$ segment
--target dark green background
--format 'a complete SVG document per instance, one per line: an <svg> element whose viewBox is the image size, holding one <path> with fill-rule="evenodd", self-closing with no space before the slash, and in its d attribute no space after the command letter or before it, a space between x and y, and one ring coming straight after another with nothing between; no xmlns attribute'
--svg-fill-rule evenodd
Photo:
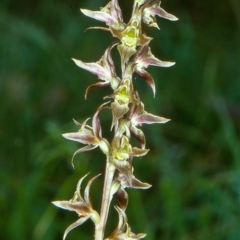
<svg viewBox="0 0 240 240"><path fill-rule="evenodd" d="M181 18L177 23L158 18L161 30L144 28L148 35L154 38L151 43L152 51L159 59L178 62L174 67L166 68L149 67L149 71L154 76L157 92L155 99L146 83L140 79L135 80L147 111L172 119L168 124L143 126L147 140L147 147L151 149L148 155L134 161L135 176L154 185L149 191L129 190L130 200L127 212L133 233L147 232L147 240L240 240L240 123L240 2L236 0L215 1L207 0L163 0L161 7ZM19 1L1 0L0 5L0 195L0 238L8 240L42 240L61 239L65 228L78 218L76 214L55 208L50 202L54 200L66 200L71 198L79 178L90 171L92 176L104 171L104 157L98 149L75 157L75 171L71 166L70 161L73 153L80 145L62 138L61 133L78 130L70 119L74 118L81 122L92 115L105 96L111 92L110 88L93 90L85 102L84 93L87 86L97 81L97 77L75 66L70 57L89 62L98 61L106 48L113 40L109 33L94 30L83 32L88 26L105 25L86 17L79 11L79 7L96 10L108 3L104 0L63 0ZM90 221L68 234L68 239L93 239L93 226ZM91 193L94 205L99 206L103 176L93 183ZM105 112L100 116L105 136L109 136L110 114ZM127 20L131 12L132 0L119 0ZM117 216L113 210L108 233L114 228ZM113 50L114 59L118 62L117 50Z"/></svg>

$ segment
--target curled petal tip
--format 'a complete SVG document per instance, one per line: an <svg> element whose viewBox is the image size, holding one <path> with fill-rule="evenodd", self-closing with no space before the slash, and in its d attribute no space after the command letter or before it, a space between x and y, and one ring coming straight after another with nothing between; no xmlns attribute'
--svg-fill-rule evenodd
<svg viewBox="0 0 240 240"><path fill-rule="evenodd" d="M170 14L171 16L169 20L174 21L178 21L180 19L174 15Z"/></svg>
<svg viewBox="0 0 240 240"><path fill-rule="evenodd" d="M153 62L151 62L153 63L148 65L154 65L160 67L170 67L176 64L175 63L175 62L166 61L162 61L157 59L157 61Z"/></svg>
<svg viewBox="0 0 240 240"><path fill-rule="evenodd" d="M53 204L58 207L60 207L60 202L62 201L52 201L52 205Z"/></svg>
<svg viewBox="0 0 240 240"><path fill-rule="evenodd" d="M79 60L72 58L71 58L77 65L77 61Z"/></svg>
<svg viewBox="0 0 240 240"><path fill-rule="evenodd" d="M162 122L165 123L171 121L171 119L164 119L166 120Z"/></svg>
<svg viewBox="0 0 240 240"><path fill-rule="evenodd" d="M176 64L176 62L168 62L168 67L170 67Z"/></svg>
<svg viewBox="0 0 240 240"><path fill-rule="evenodd" d="M78 60L74 58L71 59L75 62L74 63L79 67L82 67L83 63L81 60Z"/></svg>
<svg viewBox="0 0 240 240"><path fill-rule="evenodd" d="M175 16L171 14L168 15L171 17L167 18L167 19L171 21L178 21L180 19Z"/></svg>
<svg viewBox="0 0 240 240"><path fill-rule="evenodd" d="M82 217L72 224L66 229L64 233L63 240L67 239L66 238L66 237L70 231L79 226L88 220L91 216L92 215L89 215Z"/></svg>
<svg viewBox="0 0 240 240"><path fill-rule="evenodd" d="M73 118L73 122L79 127L81 127L81 124L77 121L74 119Z"/></svg>
<svg viewBox="0 0 240 240"><path fill-rule="evenodd" d="M69 139L69 134L67 133L61 135L63 136L63 137L67 139Z"/></svg>

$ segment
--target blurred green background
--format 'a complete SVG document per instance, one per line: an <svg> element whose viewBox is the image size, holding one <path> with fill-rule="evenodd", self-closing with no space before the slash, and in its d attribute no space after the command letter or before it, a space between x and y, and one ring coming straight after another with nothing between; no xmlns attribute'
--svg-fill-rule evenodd
<svg viewBox="0 0 240 240"><path fill-rule="evenodd" d="M147 232L147 240L211 240L240 240L240 60L240 0L219 1L209 0L163 0L161 7L179 17L180 21L172 22L158 18L161 30L145 28L146 33L154 38L151 43L152 52L160 59L178 62L175 66L167 69L150 67L149 71L155 78L157 93L155 99L145 81L135 79L147 111L172 119L169 123L162 125L143 126L147 140L147 147L151 149L148 155L134 161L136 177L154 185L149 191L129 190L130 200L127 212L133 233ZM97 77L75 66L71 59L73 57L88 62L94 62L100 59L105 49L113 40L109 33L94 30L83 32L87 27L105 25L82 15L78 8L97 10L109 2L104 0L49 0L21 1L1 0L0 5L0 182L0 238L8 240L42 240L61 239L65 228L77 219L77 214L58 209L50 203L54 200L66 200L72 197L78 179L90 171L92 176L104 171L104 157L98 149L77 156L74 171L70 162L72 155L80 146L62 138L61 134L77 130L71 119L74 118L81 122L92 115L104 96L111 92L110 88L92 90L85 102L84 93L87 86L97 81ZM90 221L69 233L68 239L92 239L93 227ZM102 176L92 186L91 193L94 204L98 207L101 198ZM105 112L100 115L105 135L109 137L110 114ZM119 0L127 21L131 11L132 0ZM115 227L114 219L109 226L108 233ZM113 55L118 63L117 51L113 50ZM111 215L116 220L117 214L112 210Z"/></svg>

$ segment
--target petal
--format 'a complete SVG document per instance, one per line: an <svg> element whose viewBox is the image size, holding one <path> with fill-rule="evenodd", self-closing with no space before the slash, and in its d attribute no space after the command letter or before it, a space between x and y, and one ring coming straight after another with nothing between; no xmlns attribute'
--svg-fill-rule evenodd
<svg viewBox="0 0 240 240"><path fill-rule="evenodd" d="M151 15L146 11L144 12L143 13L142 21L147 25L150 27L157 27L155 28L160 29L156 21L156 18L152 15Z"/></svg>
<svg viewBox="0 0 240 240"><path fill-rule="evenodd" d="M133 151L132 156L139 157L146 155L148 153L149 149L142 149L135 147L133 147L132 150Z"/></svg>
<svg viewBox="0 0 240 240"><path fill-rule="evenodd" d="M97 75L99 79L106 80L104 79L109 79L109 72L105 69L98 63L93 62L91 63L87 63L83 62L80 60L79 60L72 58L72 59L78 67L82 68L92 73Z"/></svg>
<svg viewBox="0 0 240 240"><path fill-rule="evenodd" d="M78 182L75 193L76 196L80 198L79 199L75 199L75 198L71 200L74 201L84 201L84 200L81 195L81 190L80 192L81 188L82 181L90 174L88 173L84 175Z"/></svg>
<svg viewBox="0 0 240 240"><path fill-rule="evenodd" d="M110 195L112 196L118 191L121 186L120 182L117 180L113 180L112 184L111 185L111 190ZM116 175L116 170L115 173Z"/></svg>
<svg viewBox="0 0 240 240"><path fill-rule="evenodd" d="M119 203L121 209L124 211L126 210L128 203L128 195L126 191L122 188L118 188L120 189L115 193L115 195Z"/></svg>
<svg viewBox="0 0 240 240"><path fill-rule="evenodd" d="M65 240L66 237L69 232L73 229L79 226L85 222L89 219L91 215L87 215L87 216L82 217L72 224L66 229L64 233L63 240Z"/></svg>
<svg viewBox="0 0 240 240"><path fill-rule="evenodd" d="M125 63L128 62L129 58L134 54L137 52L136 51L135 47L130 47L123 45L125 44L121 44L117 46L117 48L121 57L121 60L122 72L126 71L125 70Z"/></svg>
<svg viewBox="0 0 240 240"><path fill-rule="evenodd" d="M109 32L111 30L109 28L103 27L90 27L86 29L85 30L85 31L90 30L101 30Z"/></svg>
<svg viewBox="0 0 240 240"><path fill-rule="evenodd" d="M140 39L139 37L138 46L141 45L145 45L149 43L153 38L147 36L146 34L142 33Z"/></svg>
<svg viewBox="0 0 240 240"><path fill-rule="evenodd" d="M172 21L177 21L178 19L177 17L169 13L167 13L164 9L159 6L158 6L155 8L149 9L149 12L155 15L159 15L158 16Z"/></svg>
<svg viewBox="0 0 240 240"><path fill-rule="evenodd" d="M93 117L92 123L93 131L96 137L101 138L102 138L102 134L100 122L99 117L98 117L100 112L104 109L108 108L103 106L105 106L105 105L109 103L110 102L106 102L99 106Z"/></svg>
<svg viewBox="0 0 240 240"><path fill-rule="evenodd" d="M86 145L88 146L84 146L84 147L77 150L73 155L72 160L72 165L74 169L74 162L73 162L76 155L83 152L90 151L98 147L98 145Z"/></svg>
<svg viewBox="0 0 240 240"><path fill-rule="evenodd" d="M132 179L132 184L131 188L140 189L147 189L151 187L151 185L147 183L144 183L134 177Z"/></svg>
<svg viewBox="0 0 240 240"><path fill-rule="evenodd" d="M125 225L124 220L122 216L122 214L120 210L118 209L121 209L117 206L115 206L113 207L117 210L119 218L118 224L117 228L113 231L109 237L110 238L104 239L107 240L118 240L117 236L118 234L124 226Z"/></svg>
<svg viewBox="0 0 240 240"><path fill-rule="evenodd" d="M118 40L117 42L115 41L107 48L104 54L102 61L102 66L106 69L107 69L111 76L112 77L107 80L111 83L111 87L115 90L118 86L120 82L120 79L117 77L115 68L114 63L111 56L111 52L112 48L118 44L119 44Z"/></svg>
<svg viewBox="0 0 240 240"><path fill-rule="evenodd" d="M78 202L62 201L55 201L51 203L55 204L54 205L60 208L71 211L74 211L79 214L82 215L90 214L92 210L91 209L86 203L82 202Z"/></svg>
<svg viewBox="0 0 240 240"><path fill-rule="evenodd" d="M156 90L155 86L155 83L152 77L148 72L143 69L136 69L135 73L138 77L139 76L145 80L146 82L151 88L153 92L154 97L155 95Z"/></svg>
<svg viewBox="0 0 240 240"><path fill-rule="evenodd" d="M140 47L135 57L135 60L138 66L137 69L146 68L150 65L161 67L169 67L175 64L175 62L172 62L162 61L158 59L152 54L151 49L148 45L144 45Z"/></svg>
<svg viewBox="0 0 240 240"><path fill-rule="evenodd" d="M132 240L141 238L145 235L143 234L142 233L137 235L131 232L131 230L128 224L128 222L126 214L120 207L116 206L114 206L118 213L119 219L117 228L116 228L110 236L105 240Z"/></svg>
<svg viewBox="0 0 240 240"><path fill-rule="evenodd" d="M81 128L82 124L77 121L74 119L73 118L74 123L79 127Z"/></svg>
<svg viewBox="0 0 240 240"><path fill-rule="evenodd" d="M126 183L126 184L131 186L132 185L131 181L132 183L132 168L129 162L127 161L122 161L114 159L114 164L115 166L119 171L124 179Z"/></svg>
<svg viewBox="0 0 240 240"><path fill-rule="evenodd" d="M125 133L126 137L128 138L132 137L131 136L129 127L131 126L131 122L130 120L121 118L119 122L119 125L115 134L115 137L117 137L121 138L124 133ZM128 113L129 115L129 112Z"/></svg>
<svg viewBox="0 0 240 240"><path fill-rule="evenodd" d="M122 12L119 6L118 1L119 0L112 0L111 3L111 9L110 7L111 11L111 16L112 14L113 18L118 20L118 22L123 22L123 19Z"/></svg>
<svg viewBox="0 0 240 240"><path fill-rule="evenodd" d="M122 209L117 206L114 206L118 213L119 217L118 227L117 228L119 232L124 228L127 222L127 217L125 213Z"/></svg>
<svg viewBox="0 0 240 240"><path fill-rule="evenodd" d="M89 180L89 181L85 189L84 194L84 198L87 204L92 207L92 206L89 195L90 188L92 183L95 179L101 175L102 174L98 174L98 175Z"/></svg>
<svg viewBox="0 0 240 240"><path fill-rule="evenodd" d="M141 239L146 237L148 235L144 233L139 233L141 234L137 234L137 239Z"/></svg>
<svg viewBox="0 0 240 240"><path fill-rule="evenodd" d="M145 147L146 142L144 133L143 132L141 129L137 128L133 125L130 127L131 134L138 140L140 144L142 149L146 148Z"/></svg>
<svg viewBox="0 0 240 240"><path fill-rule="evenodd" d="M147 45L143 45L139 47L136 54L135 53L134 59L135 61L139 61L140 58L140 60L145 57L148 53L149 46Z"/></svg>
<svg viewBox="0 0 240 240"><path fill-rule="evenodd" d="M85 93L85 99L87 99L87 96L90 91L94 88L99 87L105 87L110 85L110 83L108 82L98 82L98 83L90 85L86 90Z"/></svg>
<svg viewBox="0 0 240 240"><path fill-rule="evenodd" d="M146 66L146 68L150 65L161 67L170 67L174 65L175 63L176 62L162 61L153 56L149 56L151 57L146 57L142 62L145 68Z"/></svg>
<svg viewBox="0 0 240 240"><path fill-rule="evenodd" d="M63 137L69 140L71 140L79 142L84 144L97 145L99 142L99 140L95 137L92 132L86 129L81 130L83 131L78 132L68 133L62 134Z"/></svg>
<svg viewBox="0 0 240 240"><path fill-rule="evenodd" d="M140 124L140 125L144 123L147 124L161 123L165 123L169 121L170 121L170 119L166 119L166 118L154 115L147 112L144 113L139 115L139 116L132 118L132 123L136 125Z"/></svg>
<svg viewBox="0 0 240 240"><path fill-rule="evenodd" d="M131 232L130 235L131 238L128 238L132 240L133 239L138 240L143 238L146 237L147 234L143 233L135 234Z"/></svg>
<svg viewBox="0 0 240 240"><path fill-rule="evenodd" d="M111 126L111 130L113 127L122 116L128 112L129 108L128 109L128 104L122 104L122 105L116 102L112 102L111 104L111 108L113 117Z"/></svg>
<svg viewBox="0 0 240 240"><path fill-rule="evenodd" d="M93 11L85 9L80 9L81 12L85 15L91 18L93 18L100 21L105 22L107 26L117 23L116 19L109 14L105 12L99 11Z"/></svg>

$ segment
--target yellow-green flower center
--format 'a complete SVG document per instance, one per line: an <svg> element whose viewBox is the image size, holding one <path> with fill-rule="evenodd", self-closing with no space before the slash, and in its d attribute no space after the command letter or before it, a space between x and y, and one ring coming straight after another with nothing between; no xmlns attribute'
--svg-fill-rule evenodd
<svg viewBox="0 0 240 240"><path fill-rule="evenodd" d="M120 146L117 150L116 148L113 154L114 158L115 158L122 161L128 159L130 155L132 152L132 147L129 143L129 141L127 137L125 136L123 136L121 140Z"/></svg>
<svg viewBox="0 0 240 240"><path fill-rule="evenodd" d="M119 87L116 91L115 99L118 103L122 105L123 104L128 104L129 102L130 96L129 98L130 81L127 79L123 85L119 86Z"/></svg>
<svg viewBox="0 0 240 240"><path fill-rule="evenodd" d="M135 47L137 44L138 39L139 31L136 27L131 25L132 26L128 26L124 31L122 35L122 43L127 46L130 47Z"/></svg>

